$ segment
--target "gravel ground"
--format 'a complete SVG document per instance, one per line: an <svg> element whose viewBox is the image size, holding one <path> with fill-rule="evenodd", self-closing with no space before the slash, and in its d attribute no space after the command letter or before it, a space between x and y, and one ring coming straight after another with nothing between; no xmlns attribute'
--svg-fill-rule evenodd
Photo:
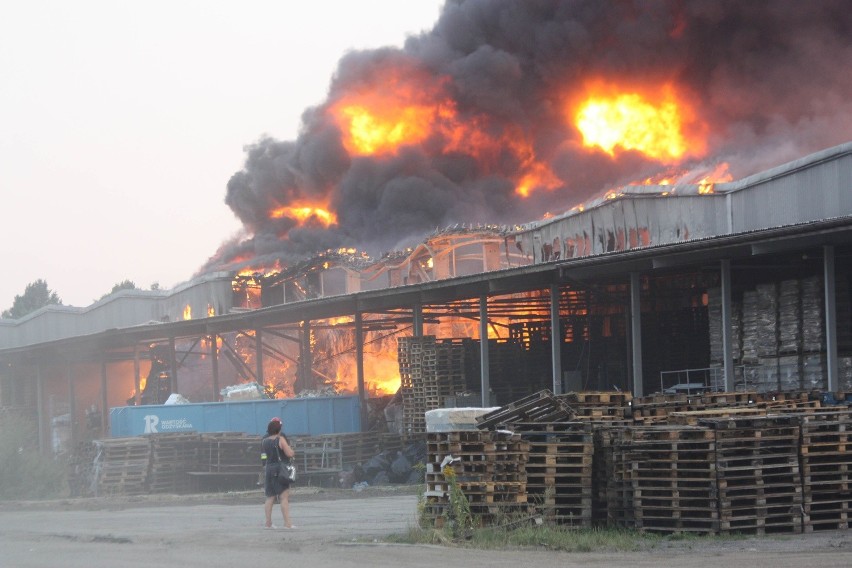
<svg viewBox="0 0 852 568"><path fill-rule="evenodd" d="M373 488L357 493L350 490L295 489L291 501L295 530L263 530L262 498L259 492L178 496L158 496L0 503L0 567L189 567L234 566L294 562L309 568L330 566L427 567L450 565L480 568L557 565L561 567L718 568L723 565L781 568L852 567L852 531L833 531L781 537L665 541L651 550L632 553L569 553L540 550L474 550L455 547L383 544L386 535L404 532L415 525L416 497L413 487L396 488Z"/></svg>

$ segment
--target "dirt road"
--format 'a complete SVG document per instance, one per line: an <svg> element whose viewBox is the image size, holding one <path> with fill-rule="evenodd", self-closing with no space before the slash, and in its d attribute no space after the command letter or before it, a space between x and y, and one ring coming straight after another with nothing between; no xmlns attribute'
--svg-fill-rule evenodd
<svg viewBox="0 0 852 568"><path fill-rule="evenodd" d="M382 544L379 540L392 533L404 532L415 523L416 496L410 493L312 494L307 492L294 495L292 510L298 529L271 531L262 529L262 506L252 497L186 500L180 499L57 502L50 507L40 504L0 506L0 568L53 567L152 567L285 566L289 563L304 568L369 566L394 568L409 567L463 566L467 568L487 568L527 566L665 568L716 568L727 565L754 568L852 567L852 531L703 543L676 541L647 552L573 554L545 551L479 551L458 548Z"/></svg>

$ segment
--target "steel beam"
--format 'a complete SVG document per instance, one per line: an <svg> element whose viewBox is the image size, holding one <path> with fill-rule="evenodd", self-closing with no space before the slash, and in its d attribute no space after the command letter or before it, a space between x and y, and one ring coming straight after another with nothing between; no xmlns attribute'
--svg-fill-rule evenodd
<svg viewBox="0 0 852 568"><path fill-rule="evenodd" d="M838 366L837 343L837 323L835 277L835 250L834 245L825 245L823 248L824 256L825 314L826 348L827 356L827 391L832 392L838 391Z"/></svg>
<svg viewBox="0 0 852 568"><path fill-rule="evenodd" d="M488 324L488 320L487 295L481 295L479 302L479 313L480 323L479 327L480 341L481 384L481 403L483 408L491 407L490 396L490 380L489 357Z"/></svg>
<svg viewBox="0 0 852 568"><path fill-rule="evenodd" d="M633 383L632 387L633 397L643 397L642 349L641 326L641 285L640 274L637 272L630 272L630 298L631 320L631 341L632 363L632 379Z"/></svg>
<svg viewBox="0 0 852 568"><path fill-rule="evenodd" d="M263 387L265 385L263 371L263 351L262 332L260 328L255 329L256 369L256 373L255 373L257 382Z"/></svg>
<svg viewBox="0 0 852 568"><path fill-rule="evenodd" d="M417 303L412 306L412 314L413 336L416 337L421 337L423 334L423 313L422 304Z"/></svg>
<svg viewBox="0 0 852 568"><path fill-rule="evenodd" d="M135 405L137 406L141 405L141 394L140 383L141 385L140 369L139 350L138 345L134 345L134 356L133 360L134 366L134 395Z"/></svg>
<svg viewBox="0 0 852 568"><path fill-rule="evenodd" d="M170 374L171 374L170 383L172 389L172 393L178 393L178 376L176 355L175 342L175 336L169 336L169 352Z"/></svg>
<svg viewBox="0 0 852 568"><path fill-rule="evenodd" d="M73 448L76 444L76 430L75 426L76 422L76 401L73 366L69 364L66 371L67 379L68 396L69 406L69 421L70 443Z"/></svg>
<svg viewBox="0 0 852 568"><path fill-rule="evenodd" d="M101 364L101 437L104 438L109 436L109 416L107 384L107 364L105 360Z"/></svg>
<svg viewBox="0 0 852 568"><path fill-rule="evenodd" d="M364 432L368 430L367 398L365 385L364 368L364 344L363 317L361 311L355 313L355 326L354 331L355 335L356 365L356 376L359 400L360 413L361 431Z"/></svg>
<svg viewBox="0 0 852 568"><path fill-rule="evenodd" d="M40 366L37 362L35 366L36 374L36 400L38 427L38 449L41 454L46 453L47 447L45 440L45 424L46 412L44 402L44 390L43 379Z"/></svg>
<svg viewBox="0 0 852 568"><path fill-rule="evenodd" d="M731 279L731 264L729 259L725 259L721 261L721 296L722 318L721 324L722 328L723 358L725 385L726 392L734 392L734 374L732 340L732 302Z"/></svg>
<svg viewBox="0 0 852 568"><path fill-rule="evenodd" d="M218 401L220 396L219 373L218 344L218 334L209 335L211 341L210 352L212 372L213 397L212 401Z"/></svg>
<svg viewBox="0 0 852 568"><path fill-rule="evenodd" d="M561 362L562 335L561 330L560 307L560 288L556 283L550 286L550 308L551 330L552 381L552 389L554 394L562 394Z"/></svg>

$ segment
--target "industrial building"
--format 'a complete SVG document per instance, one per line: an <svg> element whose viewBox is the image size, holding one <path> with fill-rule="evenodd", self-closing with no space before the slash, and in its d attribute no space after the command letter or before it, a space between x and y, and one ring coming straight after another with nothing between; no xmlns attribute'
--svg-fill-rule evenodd
<svg viewBox="0 0 852 568"><path fill-rule="evenodd" d="M696 383L718 391L852 390L852 143L847 143L735 182L706 185L626 186L557 216L518 227L452 227L428 237L420 247L375 261L353 251L330 251L284 270L266 274L208 273L170 291L121 291L85 308L48 306L21 319L0 321L0 406L38 415L41 448L57 447L56 419L66 415L69 440L110 433L108 408L163 402L161 392L182 394L194 402L217 401L224 386L254 381L285 397L327 386L357 394L365 428L367 399L376 392L388 393L405 380L408 348L420 338L432 338L445 364L438 372L446 387L429 404L433 407L466 396L487 405L504 404L545 387L553 391L622 390L637 396Z"/></svg>

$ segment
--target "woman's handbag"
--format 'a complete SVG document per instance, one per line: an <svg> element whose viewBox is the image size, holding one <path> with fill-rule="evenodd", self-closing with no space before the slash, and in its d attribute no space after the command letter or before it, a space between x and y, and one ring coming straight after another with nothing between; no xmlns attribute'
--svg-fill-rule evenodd
<svg viewBox="0 0 852 568"><path fill-rule="evenodd" d="M288 457L288 462L283 462L281 458L280 450L276 442L276 452L278 456L278 469L276 473L277 476L292 482L296 481L296 467Z"/></svg>

